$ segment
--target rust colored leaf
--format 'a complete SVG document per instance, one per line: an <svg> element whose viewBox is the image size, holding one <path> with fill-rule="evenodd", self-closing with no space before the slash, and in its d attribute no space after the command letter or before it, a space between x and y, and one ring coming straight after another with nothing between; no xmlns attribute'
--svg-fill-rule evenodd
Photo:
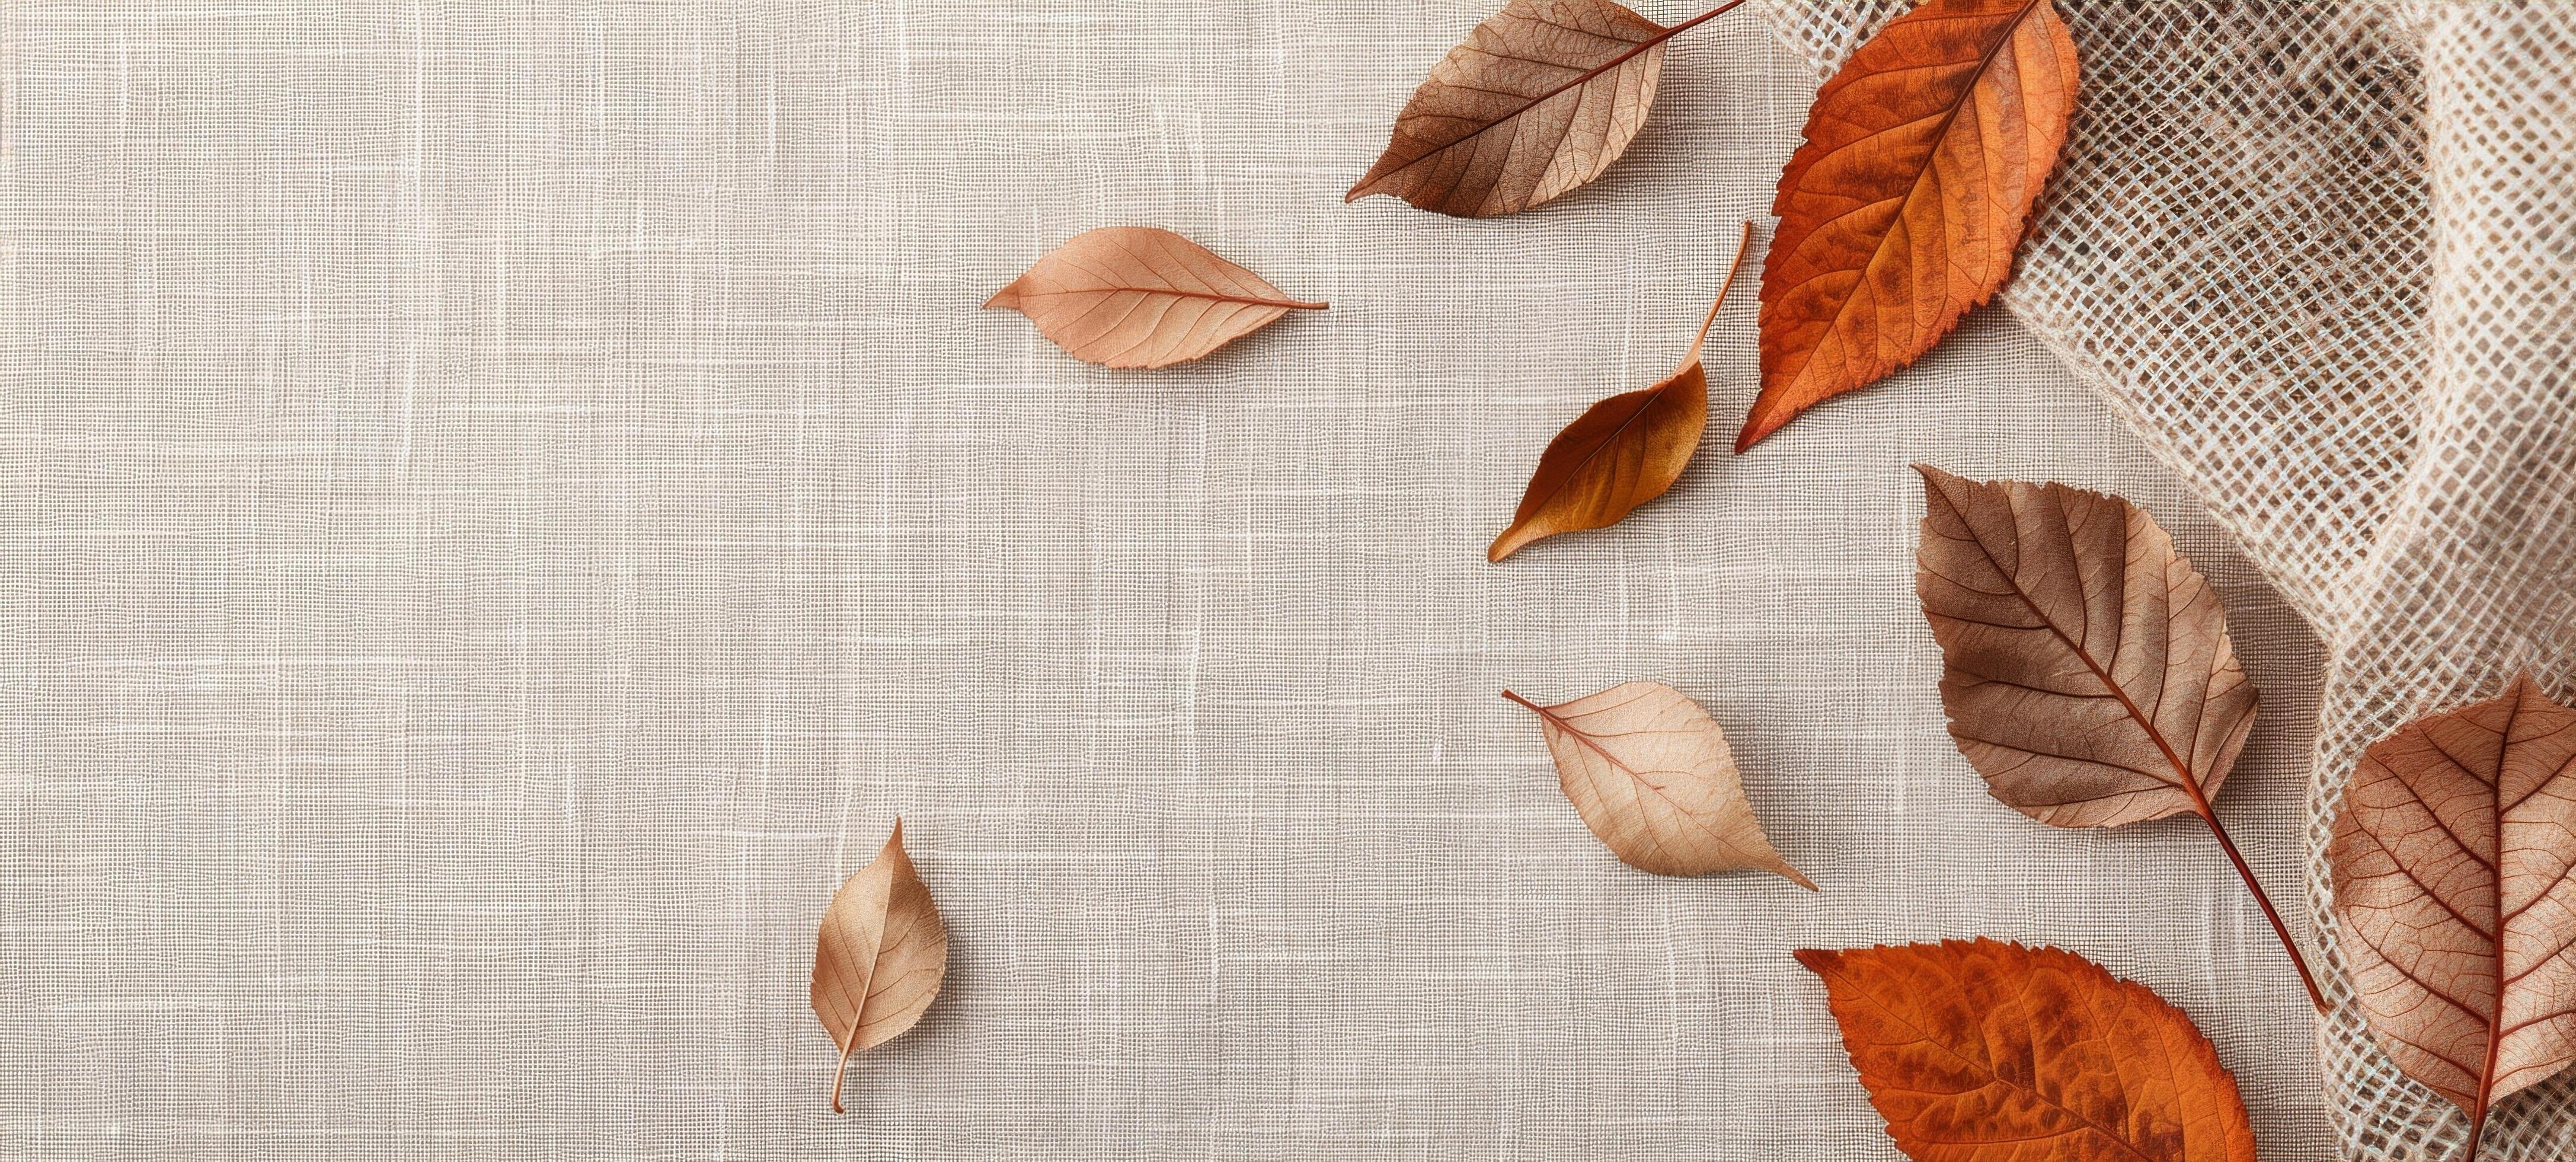
<svg viewBox="0 0 2576 1162"><path fill-rule="evenodd" d="M2120 498L2059 485L2004 481L1979 484L1918 464L1927 490L1918 560L1917 592L1946 662L1940 688L1953 739L1997 799L2044 823L2061 827L2110 827L2190 812L2207 825L2262 908L2320 1009L2324 1004L2296 944L2209 805L2254 726L2257 694L2234 654L2218 595L2152 519Z"/></svg>
<svg viewBox="0 0 2576 1162"><path fill-rule="evenodd" d="M1156 368L1196 359L1278 320L1290 310L1323 310L1327 303L1296 301L1248 270L1169 230L1143 227L1108 227L1082 233L1047 255L983 305L1021 311L1051 340L1078 359L1117 368Z"/></svg>
<svg viewBox="0 0 2576 1162"><path fill-rule="evenodd" d="M1900 1150L1922 1162L2255 1162L2255 1140L2234 1079L2188 1016L2147 989L2070 952L1980 939L1838 951L1798 950L1795 956L1823 980L1850 1059Z"/></svg>
<svg viewBox="0 0 2576 1162"><path fill-rule="evenodd" d="M1346 195L1346 202L1377 193L1396 195L1419 207L1466 218L1506 215L1536 206L1592 181L1620 156L1642 126L1654 99L1667 38L1735 7L1739 0L1667 29L1610 0L1512 0L1501 12L1481 24L1435 68L1401 111L1386 151Z"/></svg>
<svg viewBox="0 0 2576 1162"><path fill-rule="evenodd" d="M1737 252L1708 314L1676 371L1652 387L1618 395L1597 403L1559 433L1544 450L1513 521L1489 547L1489 561L1498 562L1539 539L1565 532L1605 528L1669 489L1694 456L1705 428L1707 393L1701 353L1708 328L1713 324L1751 239L1751 223L1744 225Z"/></svg>
<svg viewBox="0 0 2576 1162"><path fill-rule="evenodd" d="M1736 443L1739 453L1822 400L1875 383L1921 356L2002 286L2044 181L2059 159L2078 83L2073 41L2049 0L1927 0L1858 50L1817 95L1801 145L1783 171L1774 208L1781 221L1763 272L1760 320L1762 387Z"/></svg>
<svg viewBox="0 0 2576 1162"><path fill-rule="evenodd" d="M2576 710L2558 705L2525 675L2501 697L2416 721L2368 748L2351 779L2328 851L2336 907L2360 1002L2379 1042L2405 1073L2458 1104L2471 1118L2470 1159L2494 1104L2576 1063L2576 772Z"/></svg>
<svg viewBox="0 0 2576 1162"><path fill-rule="evenodd" d="M811 1005L841 1052L832 1090L833 1111L842 1112L841 1089L849 1058L860 1050L874 1047L912 1028L939 992L946 966L947 933L939 912L903 848L900 820L876 859L844 883L827 908L820 928L811 991Z"/></svg>
<svg viewBox="0 0 2576 1162"><path fill-rule="evenodd" d="M1503 696L1537 714L1560 775L1562 789L1588 827L1625 863L1655 874L1688 876L1747 867L1772 872L1814 891L1815 885L1785 861L1770 844L1742 790L1738 770L1719 726L1701 707L1677 691L1657 682L1633 681L1560 705L1542 706L1506 690Z"/></svg>

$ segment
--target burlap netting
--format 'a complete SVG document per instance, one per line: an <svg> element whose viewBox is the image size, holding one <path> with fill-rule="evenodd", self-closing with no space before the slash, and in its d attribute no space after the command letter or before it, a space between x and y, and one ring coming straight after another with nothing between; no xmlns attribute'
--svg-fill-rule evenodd
<svg viewBox="0 0 2576 1162"><path fill-rule="evenodd" d="M2344 783L2361 749L2413 716L2493 693L2515 669L2529 668L2563 695L2576 677L2576 204L2576 5L2557 1L2410 4L2059 2L2082 51L2083 89L2072 141L2003 303L2102 393L2187 480L2330 647L2308 806L2308 902L2332 1012L2319 1033L2329 1102L2345 1152L2356 1159L2441 1159L2459 1152L2467 1122L2450 1103L2397 1072L2360 1019L2336 941L2323 853ZM2507 1100L2490 1121L2485 1158L2576 1158L2576 1073ZM1784 39L1826 74L1906 1L1774 0L1768 14Z"/></svg>

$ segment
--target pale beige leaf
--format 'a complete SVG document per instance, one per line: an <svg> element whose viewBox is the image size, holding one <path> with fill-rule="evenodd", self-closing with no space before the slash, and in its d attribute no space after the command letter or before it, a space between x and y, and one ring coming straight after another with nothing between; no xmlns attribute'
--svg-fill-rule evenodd
<svg viewBox="0 0 2576 1162"><path fill-rule="evenodd" d="M832 1092L833 1111L840 1112L842 1079L851 1054L880 1044L912 1028L937 995L946 968L947 932L938 910L903 848L900 820L877 857L840 887L826 911L820 928L811 992L812 1007L842 1053Z"/></svg>
<svg viewBox="0 0 2576 1162"><path fill-rule="evenodd" d="M1999 800L2043 822L2062 827L2109 827L2186 812L2204 815L2251 730L2258 697L2232 650L2219 597L2150 518L2119 498L2059 485L2006 481L1978 484L1920 464L1928 495L1918 562L1918 594L1946 661L1941 691L1953 739Z"/></svg>
<svg viewBox="0 0 2576 1162"><path fill-rule="evenodd" d="M2472 1121L2471 1155L2493 1104L2576 1063L2576 782L2576 711L2555 703L2525 675L2504 696L2417 721L2368 748L2352 776L2328 851L2337 914L2360 1003L2380 1043L2404 1072L2460 1105Z"/></svg>
<svg viewBox="0 0 2576 1162"><path fill-rule="evenodd" d="M989 299L984 307L1016 309L1029 317L1043 335L1079 359L1116 368L1155 368L1196 359L1278 320L1290 310L1323 310L1328 304L1294 300L1252 272L1171 231L1145 227L1107 227L1077 235Z"/></svg>
<svg viewBox="0 0 2576 1162"><path fill-rule="evenodd" d="M1669 30L1610 0L1512 0L1502 11L1480 25L1435 68L1402 109L1383 155L1346 195L1346 201L1380 193L1396 195L1418 207L1462 217L1499 216L1536 206L1592 181L1622 154L1642 126L1655 96L1667 38L1689 24Z"/></svg>
<svg viewBox="0 0 2576 1162"><path fill-rule="evenodd" d="M1687 876L1746 867L1773 872L1813 891L1816 886L1781 857L1769 842L1742 790L1737 766L1717 723L1691 699L1660 683L1636 680L1561 705L1541 706L1506 690L1503 696L1537 713L1560 775L1562 788L1584 822L1625 863L1656 874Z"/></svg>

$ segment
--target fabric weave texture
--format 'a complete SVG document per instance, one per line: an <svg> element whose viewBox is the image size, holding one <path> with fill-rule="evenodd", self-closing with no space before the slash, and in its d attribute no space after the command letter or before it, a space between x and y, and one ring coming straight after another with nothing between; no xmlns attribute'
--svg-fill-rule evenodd
<svg viewBox="0 0 2576 1162"><path fill-rule="evenodd" d="M2551 32L2529 9L2442 10L2410 23L2207 5L2292 92L2230 144L2247 160L2347 129L2379 154L2316 153L2315 188L2121 182L2083 141L2221 121L2120 121L2118 33L2149 10L2067 1L2093 89L2061 193L2007 299L1890 383L1825 404L1742 458L1714 438L1672 492L1617 526L1483 562L1547 438L1591 402L1667 375L1795 141L1817 73L1868 13L1773 4L1804 58L1749 9L1674 39L1655 112L1602 181L1525 215L1469 223L1341 194L1377 153L1405 96L1493 0L1012 0L428 5L294 1L0 5L0 1041L0 1153L31 1157L988 1157L1897 1159L1792 949L1988 935L2080 951L2186 1009L2239 1077L2267 1160L2329 1158L2337 1133L2430 1156L2439 1135L2337 1020L2328 1122L2308 1006L2256 911L2196 822L2055 832L1993 801L1942 731L1937 651L1912 596L1918 462L2120 492L2154 515L2219 588L2263 709L2217 808L2278 900L2297 898L2307 782L2383 721L2476 689L2570 618L2565 579L2564 409L2543 408L2565 289L2559 160L2498 164L2505 126L2545 123L2559 77L2501 71L2493 37ZM1822 892L1757 874L1662 880L1618 865L1562 799L1537 726L1498 690L1558 701L1635 677L1673 683L1723 724L1769 835ZM1144 374L1080 365L984 299L1065 238L1114 223L1171 227L1329 312L1295 315L1196 364ZM835 1055L805 996L821 909L897 818L952 932L950 979L917 1029L852 1061L845 1118L825 1107ZM1754 396L1753 307L1740 287L1709 337L1712 429L1728 430ZM2111 253L2071 229L2088 188L2105 218L2219 215ZM2087 337L2164 295L2191 315L2149 353ZM2423 593L2486 619L2475 641L2411 614ZM2207 69L2126 82L2186 96L2226 71ZM2355 1120L2375 1092L2400 1121Z"/></svg>
<svg viewBox="0 0 2576 1162"><path fill-rule="evenodd" d="M2330 4L2244 0L2179 5L2140 0L2058 0L2083 52L2084 89L2071 148L2003 303L2107 400L2185 480L2324 641L2329 656L2306 819L2311 913L2330 921L2330 877L2323 859L2343 789L2363 748L2419 716L2496 694L2526 669L2564 698L2576 685L2576 5L2540 0ZM2333 1014L2318 1036L2339 1143L2352 1159L2425 1162L2457 1156L2469 1129L2459 1109L2396 1071L2361 1019L2328 922L2318 926ZM2488 1126L2484 1159L2576 1158L2576 1075L2565 1075L2501 1104ZM1780 0L1767 13L1787 41L1823 74L1908 3Z"/></svg>

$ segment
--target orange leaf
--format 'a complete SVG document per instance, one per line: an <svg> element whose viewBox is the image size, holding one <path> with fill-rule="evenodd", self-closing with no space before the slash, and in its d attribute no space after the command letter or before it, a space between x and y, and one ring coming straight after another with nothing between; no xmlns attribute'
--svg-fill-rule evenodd
<svg viewBox="0 0 2576 1162"><path fill-rule="evenodd" d="M2349 785L2328 851L2336 909L2361 1006L2382 1046L2405 1073L2458 1104L2469 1115L2471 1159L2493 1104L2576 1064L2576 831L2576 711L2556 704L2526 675L2501 697L2419 720L2368 748Z"/></svg>
<svg viewBox="0 0 2576 1162"><path fill-rule="evenodd" d="M2255 1140L2234 1079L2190 1018L2142 985L2120 979L2073 952L1981 939L1842 951L1798 950L1797 959L1823 979L1851 1061L1900 1150L1920 1162L2255 1162Z"/></svg>
<svg viewBox="0 0 2576 1162"><path fill-rule="evenodd" d="M2073 41L2049 0L1927 0L1858 50L1816 97L1801 145L1782 174L1774 210L1781 222L1764 268L1760 330L1763 385L1736 443L1739 453L1822 400L1872 384L1921 356L2002 286L2038 195L2063 146L2078 80Z"/></svg>
<svg viewBox="0 0 2576 1162"><path fill-rule="evenodd" d="M1323 310L1327 303L1295 301L1250 271L1169 230L1144 227L1108 227L1075 236L989 299L984 307L1016 309L1027 315L1046 337L1077 358L1115 368L1156 368L1200 358L1283 317L1289 310Z"/></svg>
<svg viewBox="0 0 2576 1162"><path fill-rule="evenodd" d="M1736 254L1710 311L1676 371L1650 388L1618 395L1597 403L1559 433L1544 450L1513 521L1489 547L1489 561L1499 562L1534 541L1561 533L1607 527L1670 488L1694 456L1705 427L1708 394L1700 355L1706 334L1727 294L1751 237L1751 223L1745 223Z"/></svg>

